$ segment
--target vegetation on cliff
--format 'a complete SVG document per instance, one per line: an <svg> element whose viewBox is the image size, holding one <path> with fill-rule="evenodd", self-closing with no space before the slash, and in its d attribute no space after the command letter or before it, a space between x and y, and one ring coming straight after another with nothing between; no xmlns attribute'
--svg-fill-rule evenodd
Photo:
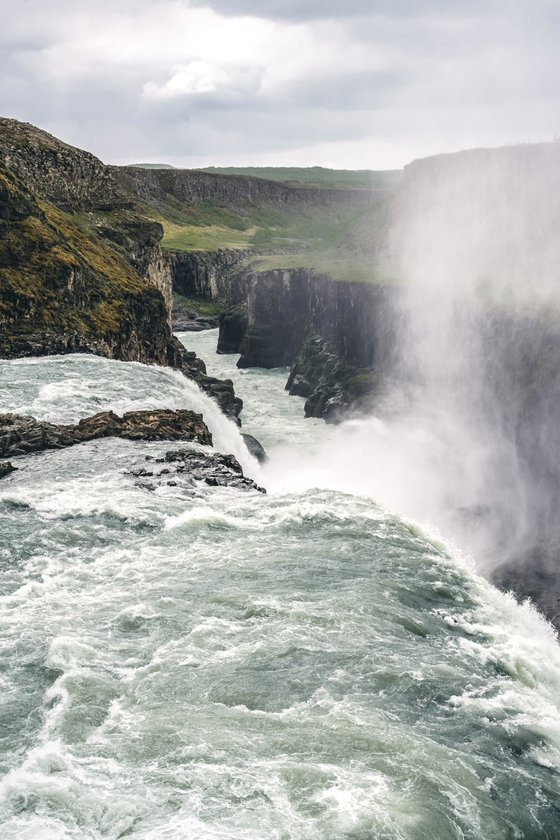
<svg viewBox="0 0 560 840"><path fill-rule="evenodd" d="M231 382L222 382L206 375L204 363L186 350L171 334L169 319L172 297L171 271L160 247L163 229L138 199L126 193L112 169L103 165L96 157L67 145L35 127L12 120L0 119L0 356L7 357L73 352L90 352L126 361L130 360L174 366L193 379L216 400L228 415L237 419L243 402L235 397Z"/></svg>
<svg viewBox="0 0 560 840"><path fill-rule="evenodd" d="M216 167L212 166L202 170L210 173L255 177L267 180L277 181L296 187L339 189L392 189L399 184L402 177L402 170L388 170L384 171L366 170L343 170L327 168L319 166L307 167Z"/></svg>
<svg viewBox="0 0 560 840"><path fill-rule="evenodd" d="M138 325L134 313L140 310L151 312L154 321L166 318L162 298L116 250L108 246L100 237L76 224L70 216L47 201L36 198L27 191L20 180L5 167L0 167L0 281L1 285L0 312L4 344L14 335L25 336L53 333L71 333L84 348L130 341L138 344L138 358L149 355L146 347L142 350L143 337L138 335Z"/></svg>

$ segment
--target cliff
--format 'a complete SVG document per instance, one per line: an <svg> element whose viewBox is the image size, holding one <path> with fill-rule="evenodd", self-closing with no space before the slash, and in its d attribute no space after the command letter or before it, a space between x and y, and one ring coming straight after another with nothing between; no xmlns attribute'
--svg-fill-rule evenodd
<svg viewBox="0 0 560 840"><path fill-rule="evenodd" d="M358 189L339 189L295 187L279 182L254 177L214 174L198 170L166 169L149 169L129 167L111 167L111 174L126 193L131 194L148 203L160 202L170 196L186 204L213 204L225 209L242 210L250 206L265 206L270 209L276 208L291 213L296 213L306 207L319 207L328 208L334 204L349 203L364 208L371 205L373 191Z"/></svg>
<svg viewBox="0 0 560 840"><path fill-rule="evenodd" d="M89 154L70 147L38 129L12 120L0 120L0 317L1 329L0 352L5 358L68 352L89 352L122 360L170 365L182 371L216 399L229 416L238 417L242 403L234 396L232 384L206 376L204 363L182 347L170 330L172 291L171 271L161 249L162 225L142 214L142 209L121 191L108 167Z"/></svg>
<svg viewBox="0 0 560 840"><path fill-rule="evenodd" d="M225 309L220 317L219 352L240 354L239 367L270 367L293 366L287 385L289 391L307 397L306 415L335 419L348 409L378 396L383 380L381 373L387 371L393 357L395 342L393 308L394 288L378 283L340 282L327 275L304 268L266 270L260 267L259 255L249 251L222 250L214 252L169 253L169 259L176 291L190 299L205 298L215 301Z"/></svg>

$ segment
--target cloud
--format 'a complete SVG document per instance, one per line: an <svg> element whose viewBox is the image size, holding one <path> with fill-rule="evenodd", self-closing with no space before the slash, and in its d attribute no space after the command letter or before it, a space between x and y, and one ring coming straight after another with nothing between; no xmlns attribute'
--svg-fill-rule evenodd
<svg viewBox="0 0 560 840"><path fill-rule="evenodd" d="M306 21L330 19L339 20L358 17L379 17L416 18L428 16L467 16L492 14L494 10L504 5L497 0L472 0L467 4L462 0L383 0L316 0L197 0L196 6L207 6L224 15L231 16L247 15L275 20Z"/></svg>
<svg viewBox="0 0 560 840"><path fill-rule="evenodd" d="M552 0L534 0L530 7L519 0L391 0L359 0L310 2L286 0L95 0L3 0L3 26L0 32L0 112L37 124L111 161L162 160L185 165L267 162L384 167L401 165L417 155L477 145L548 139L560 132L560 56L557 49L560 15Z"/></svg>
<svg viewBox="0 0 560 840"><path fill-rule="evenodd" d="M254 93L258 90L261 74L258 67L244 67L221 65L209 61L193 60L187 64L174 66L169 77L164 83L149 81L143 85L143 94L148 99L159 99L164 100L180 98L190 96L204 96L221 93L243 95L249 93Z"/></svg>

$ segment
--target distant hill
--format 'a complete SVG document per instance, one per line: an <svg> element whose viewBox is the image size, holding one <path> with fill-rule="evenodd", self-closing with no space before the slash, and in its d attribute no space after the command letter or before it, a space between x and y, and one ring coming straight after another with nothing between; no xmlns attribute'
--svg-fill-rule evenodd
<svg viewBox="0 0 560 840"><path fill-rule="evenodd" d="M344 189L370 189L394 188L400 183L402 176L402 170L338 170L315 166L310 167L208 167L200 170L208 173L252 177L281 182L291 186L315 188Z"/></svg>

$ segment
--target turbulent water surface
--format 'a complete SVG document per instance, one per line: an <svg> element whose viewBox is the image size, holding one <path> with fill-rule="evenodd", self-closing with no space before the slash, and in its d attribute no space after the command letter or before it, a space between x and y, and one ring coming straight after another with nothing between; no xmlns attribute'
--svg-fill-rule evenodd
<svg viewBox="0 0 560 840"><path fill-rule="evenodd" d="M245 401L244 428L261 439L272 456L262 471L245 450L237 429L189 381L172 371L81 356L0 362L1 408L56 421L70 421L106 408L191 407L204 412L219 450L236 453L249 474L269 489L268 496L227 488L145 487L127 471L174 445L106 440L19 459L20 470L0 483L1 535L0 643L2 647L0 833L2 840L77 840L127 837L148 840L299 838L550 840L560 837L560 652L554 632L529 605L520 606L473 574L468 565L412 523L381 509L367 492L351 493L348 481L306 466L313 447L342 446L343 436L318 421L302 421L302 402L283 393L285 371L236 373L236 388ZM235 371L234 359L211 354L215 333L188 338L221 374Z"/></svg>

